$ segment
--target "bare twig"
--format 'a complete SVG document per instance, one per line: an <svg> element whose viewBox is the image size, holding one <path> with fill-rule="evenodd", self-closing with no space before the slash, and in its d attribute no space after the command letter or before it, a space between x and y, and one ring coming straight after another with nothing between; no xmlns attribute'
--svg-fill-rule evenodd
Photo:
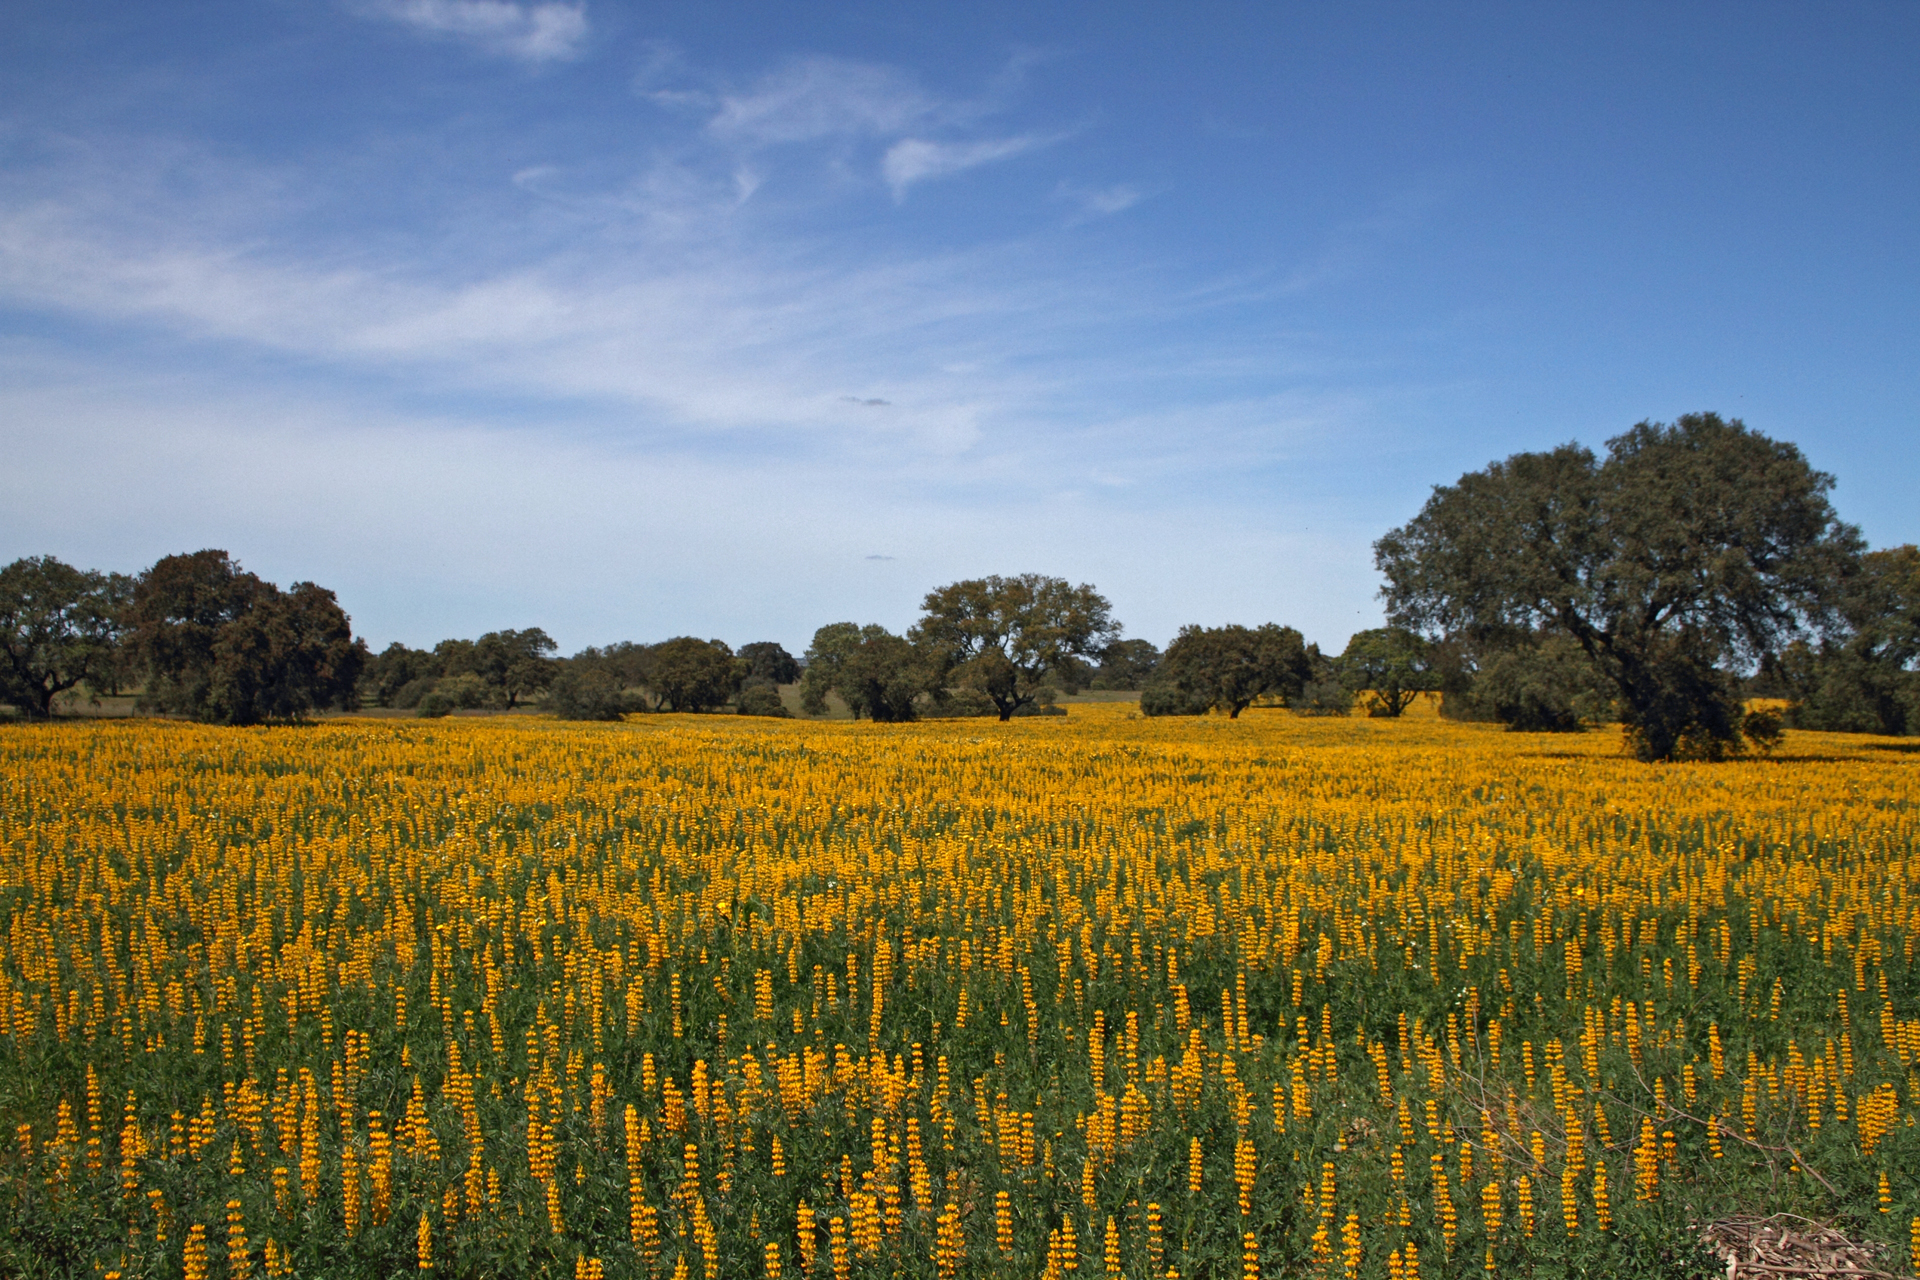
<svg viewBox="0 0 1920 1280"><path fill-rule="evenodd" d="M1737 1280L1742 1271L1754 1277L1782 1276L1865 1277L1875 1280L1915 1280L1911 1276L1883 1269L1874 1263L1893 1250L1886 1244L1855 1241L1830 1227L1791 1213L1777 1213L1765 1218L1743 1216L1704 1224L1694 1224L1703 1242L1726 1263L1729 1280ZM1784 1218L1806 1226L1797 1230L1774 1225Z"/></svg>
<svg viewBox="0 0 1920 1280"><path fill-rule="evenodd" d="M1805 1160L1801 1153L1789 1144L1786 1149L1793 1157L1798 1166L1811 1175L1832 1193L1836 1196L1840 1195L1838 1189Z"/></svg>
<svg viewBox="0 0 1920 1280"><path fill-rule="evenodd" d="M1866 1270L1845 1266L1817 1267L1799 1267L1780 1264L1752 1263L1747 1266L1766 1274L1785 1274L1823 1276L1846 1275L1881 1278L1885 1280L1916 1280L1904 1274L1873 1270Z"/></svg>
<svg viewBox="0 0 1920 1280"><path fill-rule="evenodd" d="M1808 1162L1800 1152L1790 1144L1772 1146L1747 1137L1716 1117L1704 1120L1673 1106L1671 1102L1663 1099L1664 1114L1658 1115L1644 1110L1626 1099L1605 1091L1608 1099L1636 1114L1664 1123L1669 1116L1716 1130L1720 1134L1755 1149L1776 1154L1789 1154L1800 1168L1808 1173L1831 1193L1837 1197L1841 1194L1836 1187ZM1640 1074L1638 1066L1629 1062L1637 1082L1646 1087L1646 1081ZM1595 1090L1596 1097L1604 1092Z"/></svg>

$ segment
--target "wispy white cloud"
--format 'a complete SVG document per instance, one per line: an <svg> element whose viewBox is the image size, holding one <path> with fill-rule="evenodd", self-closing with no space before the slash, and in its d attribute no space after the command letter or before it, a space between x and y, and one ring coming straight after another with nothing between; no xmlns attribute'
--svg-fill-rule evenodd
<svg viewBox="0 0 1920 1280"><path fill-rule="evenodd" d="M899 191L1054 142L1049 134L954 142L945 108L873 92L829 102L810 90L788 94L789 111L741 110L723 138L705 115L624 174L592 160L523 158L459 189L475 227L458 248L379 219L316 234L346 197L330 180L187 149L155 157L140 140L67 152L0 175L0 308L80 319L108 347L157 333L215 370L297 369L302 388L263 390L265 409L233 405L190 456L162 464L202 407L156 383L94 406L90 453L132 456L117 442L142 436L141 473L169 475L166 503L200 513L172 524L156 502L132 522L172 531L147 556L197 545L278 546L296 563L323 545L280 504L180 501L180 484L209 495L243 475L314 474L314 456L355 457L352 477L327 480L320 509L354 510L361 525L418 548L435 571L393 590L366 572L356 591L392 590L387 617L432 616L449 631L546 620L587 629L580 641L683 629L757 639L730 596L636 573L626 597L675 600L672 620L591 622L576 604L607 545L681 545L712 581L807 583L805 598L754 597L790 617L886 617L876 604L839 603L839 566L882 547L898 561L867 564L910 604L930 582L1021 564L1032 548L1205 541L1158 507L1172 491L1234 485L1315 435L1349 437L1370 406L1265 399L1246 391L1288 357L1276 344L1208 346L1207 359L1245 361L1222 372L1182 347L1183 317L1215 303L1185 300L1149 265L1073 260L1045 235L940 252L821 233L811 194L752 193L818 157L762 150L770 137L856 139L838 150ZM0 368L0 419L42 436L44 472L80 412L54 394L26 397ZM444 495L409 514L423 476L448 495L522 493L526 511L582 510L576 537L529 515L482 542L453 535L497 520L493 503ZM1127 580L1187 582L1176 565L1050 557L1045 567L1115 589ZM0 533L42 549L39 528L82 540L113 511L68 521L49 503L0 515ZM502 601L491 582L525 561L581 567L574 578L530 573L556 592ZM647 520L613 515L660 487L704 496L685 511L652 502ZM963 532L988 506L1010 513L991 546ZM294 420L315 383L343 402L310 423ZM846 476L893 496L846 513ZM339 566L380 561L344 538L327 552ZM793 564L754 562L753 541L791 546ZM84 389L100 375L85 361L49 385ZM1128 617L1151 635L1193 619ZM355 587L322 563L294 574ZM910 541L894 530L939 524L941 535ZM384 405L397 385L425 414ZM470 587L445 566L486 564ZM1090 194L1113 206L1130 194L1110 187ZM203 377L210 405L224 374Z"/></svg>
<svg viewBox="0 0 1920 1280"><path fill-rule="evenodd" d="M367 14L402 23L427 34L464 40L482 49L535 64L568 60L580 54L589 30L584 4L547 0L537 3L519 3L514 0L369 0L358 7Z"/></svg>
<svg viewBox="0 0 1920 1280"><path fill-rule="evenodd" d="M1106 418L1096 387L1139 405L1198 395L1210 404L1238 399L1248 378L1323 378L1288 343L1187 353L1177 335L1192 316L1222 303L1210 295L1186 298L1145 264L1079 263L1025 240L933 252L816 237L811 213L755 195L765 173L785 170L720 148L664 155L619 182L585 167L535 163L501 173L496 204L470 191L480 253L414 237L312 236L311 230L341 198L331 185L170 152L156 158L134 146L89 149L0 176L0 304L283 353L353 376L401 376L426 392L558 398L628 413L636 431L711 437L748 432L781 448L876 451L909 465L1004 473L1029 464L1029 438L1058 438L1067 423ZM904 138L887 151L884 176L898 190L1053 142L1032 134L966 144ZM1150 413L1137 429L1110 421L1100 432L1129 457L1157 456ZM1189 444L1264 414L1237 413L1164 423ZM1132 189L1108 187L1078 196L1113 209L1136 198ZM1212 450L1181 446L1181 465L1205 466ZM549 234L522 236L527 217L548 219ZM1131 353L1117 362L1092 354L1117 343Z"/></svg>
<svg viewBox="0 0 1920 1280"><path fill-rule="evenodd" d="M303 221L301 189L215 171L183 193L178 157L147 169L104 155L38 178L0 176L0 303L294 355L348 374L401 375L423 390L556 398L624 412L640 433L731 438L747 432L774 448L884 455L899 464L1004 476L1058 461L1034 459L1035 441L1060 440L1073 422L1096 422L1107 470L1206 468L1221 451L1244 463L1260 451L1242 432L1272 441L1273 406L1242 403L1237 386L1266 377L1325 378L1285 344L1188 353L1175 337L1184 321L1218 302L1155 286L1144 263L1129 271L1050 258L1047 247L1020 243L919 254L818 243L774 208L750 218L741 211L757 180L749 168L695 170L664 160L614 190L550 164L511 171L511 189L610 229L571 243L563 237L485 262L404 242L321 246L288 231ZM1038 145L1022 138L892 155L890 179L905 186ZM1173 387L1220 410L1115 420L1095 405L1105 393L1134 404L1164 403ZM1115 336L1132 354L1117 363L1086 354L1104 345ZM1091 437L1066 452L1083 457L1102 451Z"/></svg>
<svg viewBox="0 0 1920 1280"><path fill-rule="evenodd" d="M1115 214L1135 206L1144 196L1138 188L1126 183L1094 188L1087 188L1063 180L1055 190L1055 199L1070 204L1075 210L1072 221L1079 222Z"/></svg>
<svg viewBox="0 0 1920 1280"><path fill-rule="evenodd" d="M609 181L607 175L594 169L548 164L534 165L514 172L509 179L515 188L574 221L578 230L591 226L617 228L626 239L643 238L656 245L668 240L707 242L726 226L728 217L751 198L763 180L751 164L736 164L728 171L715 164L684 163L672 158L660 158L637 173Z"/></svg>
<svg viewBox="0 0 1920 1280"><path fill-rule="evenodd" d="M1284 619L1337 651L1348 632L1376 617L1362 539L1275 527L1215 502L1202 509L1142 506L1096 474L1079 491L1002 484L989 494L943 492L896 468L861 468L860 500L848 502L848 467L832 459L637 451L611 435L562 440L455 415L405 415L351 396L286 393L174 373L148 378L37 354L0 339L0 419L9 423L9 502L0 507L0 545L131 572L168 553L223 546L271 581L316 580L338 591L359 632L379 647L396 638L419 645L505 626L543 625L567 647L690 633L742 642L773 637L798 652L818 624L848 616L904 630L928 586L956 578L1029 566L1100 584L1131 632L1164 643L1182 623L1267 620L1286 601ZM76 473L74 457L115 459L107 475ZM301 476L304 501L287 502L281 476Z"/></svg>
<svg viewBox="0 0 1920 1280"><path fill-rule="evenodd" d="M674 48L663 46L653 50L634 80L635 90L663 107L703 114L706 139L736 154L781 145L820 144L830 149L827 169L843 176L877 174L898 202L915 183L952 175L1057 142L1062 134L977 137L982 122L1009 109L1008 97L1034 58L1022 53L977 96L955 96L931 92L915 78L893 67L832 57L798 57L739 87L705 85Z"/></svg>
<svg viewBox="0 0 1920 1280"><path fill-rule="evenodd" d="M894 68L832 58L816 57L797 60L758 80L745 90L721 94L708 127L718 137L761 143L801 142L842 135L896 136L940 114L943 105Z"/></svg>
<svg viewBox="0 0 1920 1280"><path fill-rule="evenodd" d="M406 370L425 385L523 395L575 397L640 410L643 421L670 432L762 432L820 443L849 435L903 456L954 456L980 439L982 414L1003 392L996 378L942 373L955 357L979 357L978 317L996 312L1031 313L1037 299L1016 299L977 255L850 265L773 246L745 247L713 231L714 219L690 216L684 191L658 192L659 222L706 223L708 240L693 233L612 249L604 246L476 271L407 260L327 262L322 254L278 251L270 238L237 230L205 244L179 232L196 221L184 210L159 232L49 200L0 205L0 301L112 323L146 324L187 336L233 342L365 370ZM846 414L841 399L849 386L875 388L893 403L884 422ZM552 176L521 170L518 184L538 188Z"/></svg>
<svg viewBox="0 0 1920 1280"><path fill-rule="evenodd" d="M922 181L941 178L1023 153L1045 144L1049 140L1031 135L963 142L940 142L914 138L903 139L888 148L882 164L882 172L897 201L903 199L909 187Z"/></svg>

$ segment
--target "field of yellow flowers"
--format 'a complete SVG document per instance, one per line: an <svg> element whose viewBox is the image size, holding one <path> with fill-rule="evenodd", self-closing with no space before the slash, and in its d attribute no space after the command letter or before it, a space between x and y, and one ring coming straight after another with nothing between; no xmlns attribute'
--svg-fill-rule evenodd
<svg viewBox="0 0 1920 1280"><path fill-rule="evenodd" d="M1920 1249L1920 991L1913 982L1920 758L1893 741L1793 733L1773 758L1651 768L1622 757L1616 733L1542 738L1438 721L1309 720L1258 709L1237 720L1140 720L1124 705L1086 705L1065 718L892 726L659 716L603 727L523 720L355 721L256 731L131 722L10 728L0 740L0 1274L83 1277L516 1276L657 1278L1422 1276L1690 1273L1689 1223L1743 1210L1798 1213Z"/></svg>

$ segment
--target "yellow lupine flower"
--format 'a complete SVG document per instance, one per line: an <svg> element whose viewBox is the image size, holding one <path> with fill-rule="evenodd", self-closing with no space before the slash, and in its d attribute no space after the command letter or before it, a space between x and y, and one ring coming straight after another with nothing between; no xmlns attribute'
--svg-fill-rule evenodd
<svg viewBox="0 0 1920 1280"><path fill-rule="evenodd" d="M1107 1215L1154 1247L1154 1218L1125 1200L1123 1164L1189 1153L1191 1212L1249 1204L1258 1163L1347 1152L1351 1205L1306 1187L1327 1248L1357 1211L1365 1243L1402 1243L1413 1207L1402 1145L1444 1149L1434 1209L1504 1173L1502 1133L1468 1092L1477 1074L1569 1119L1531 1142L1514 1219L1529 1232L1533 1197L1559 1165L1565 1223L1579 1233L1579 1178L1594 1174L1592 1231L1688 1171L1673 1137L1639 1122L1627 1135L1636 1198L1615 1207L1585 1131L1606 1147L1608 1113L1662 1117L1670 1085L1710 1127L1711 1158L1738 1103L1745 1128L1852 1125L1848 1177L1875 1176L1887 1137L1912 1117L1899 1084L1920 1054L1920 1025L1893 1008L1887 974L1910 956L1911 778L1858 742L1817 736L1808 759L1747 767L1646 769L1611 755L1611 729L1530 754L1523 738L1427 719L1326 724L1259 710L1232 723L1128 720L1128 708L1081 705L1048 723L886 726L653 719L599 729L526 721L330 722L298 735L155 724L57 725L0 741L0 1070L54 1058L75 1064L39 1114L15 1118L19 1163L75 1193L120 1194L125 1208L94 1269L117 1268L128 1231L170 1232L143 1162L170 1159L276 1215L272 1269L301 1221L334 1221L360 1237L408 1203L439 1204L445 1233L524 1221L557 1230L566 1169L592 1204L609 1143L625 1140L629 1235L643 1257L664 1257L645 1180L657 1176L679 1267L759 1266L715 1255L703 1196L780 1195L822 1195L809 1130L860 1135L830 1192L854 1266L958 1203L954 1171L979 1168L1013 1188L1078 1178L1088 1225ZM1791 1052L1729 1064L1723 1032L1787 1007L1796 1008ZM1394 970L1420 982L1419 996L1334 1031L1335 989L1373 996ZM161 1085L147 1123L106 1124L131 1062L143 1080L192 1079L191 1097ZM1014 1096L1053 1047L1087 1055L1056 1093ZM1214 1132L1233 1144L1233 1182L1205 1185L1196 1153ZM695 1154L671 1173L656 1168L655 1129ZM1669 1011L1680 983L1705 1032ZM1754 960L1782 954L1800 990ZM1636 1062L1651 1097L1623 1097ZM640 1061L638 1090L611 1065Z"/></svg>

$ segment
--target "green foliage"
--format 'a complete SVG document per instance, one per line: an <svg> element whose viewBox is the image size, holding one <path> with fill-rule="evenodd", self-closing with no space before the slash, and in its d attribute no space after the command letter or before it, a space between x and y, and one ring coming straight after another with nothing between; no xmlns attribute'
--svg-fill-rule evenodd
<svg viewBox="0 0 1920 1280"><path fill-rule="evenodd" d="M540 627L521 630L508 630L485 633L474 643L469 659L470 669L488 685L496 701L512 710L520 699L547 688L558 669L551 657L558 646Z"/></svg>
<svg viewBox="0 0 1920 1280"><path fill-rule="evenodd" d="M623 688L630 689L646 685L652 668L653 646L631 642L619 642L600 649L590 648L571 660L575 663L589 661L606 669Z"/></svg>
<svg viewBox="0 0 1920 1280"><path fill-rule="evenodd" d="M1710 414L1685 415L1672 425L1643 422L1610 442L1604 461L1579 445L1513 456L1436 490L1418 516L1374 544L1391 622L1429 635L1482 638L1547 629L1578 642L1614 686L1635 753L1644 760L1724 755L1740 747L1739 709L1724 668L1757 661L1824 617L1861 544L1856 530L1838 521L1826 496L1833 480L1810 467L1797 449Z"/></svg>
<svg viewBox="0 0 1920 1280"><path fill-rule="evenodd" d="M1788 647L1765 673L1793 701L1789 716L1796 727L1834 731L1902 735L1920 732L1920 673L1913 669L1920 656L1920 549L1907 545L1863 555L1857 570L1842 587L1838 609L1841 625L1817 648L1801 642Z"/></svg>
<svg viewBox="0 0 1920 1280"><path fill-rule="evenodd" d="M1159 665L1161 654L1157 646L1143 639L1121 639L1111 643L1099 653L1099 663L1090 676L1089 687L1098 690L1144 690Z"/></svg>
<svg viewBox="0 0 1920 1280"><path fill-rule="evenodd" d="M1212 708L1211 700L1205 695L1188 691L1171 680L1156 678L1148 682L1142 690L1139 707L1141 714L1151 717L1174 716L1205 716Z"/></svg>
<svg viewBox="0 0 1920 1280"><path fill-rule="evenodd" d="M796 659L777 642L764 641L750 643L741 647L736 656L746 664L748 678L767 681L774 685L795 684L801 679L801 669Z"/></svg>
<svg viewBox="0 0 1920 1280"><path fill-rule="evenodd" d="M1062 717L1068 714L1066 708L1055 704L1053 690L1042 688L1036 700L1023 704L1012 713L1013 718L1042 717Z"/></svg>
<svg viewBox="0 0 1920 1280"><path fill-rule="evenodd" d="M1784 738L1784 719L1778 712L1765 709L1748 710L1743 719L1742 732L1746 740L1756 748L1764 752L1770 752L1778 747Z"/></svg>
<svg viewBox="0 0 1920 1280"><path fill-rule="evenodd" d="M934 714L941 717L954 718L973 718L998 717L998 709L989 697L977 690L964 688L949 692L945 700L936 707Z"/></svg>
<svg viewBox="0 0 1920 1280"><path fill-rule="evenodd" d="M789 718L791 713L782 701L777 684L769 678L751 675L743 684L737 698L738 713L743 715L781 718Z"/></svg>
<svg viewBox="0 0 1920 1280"><path fill-rule="evenodd" d="M1304 716L1345 716L1350 714L1354 701L1353 692L1338 680L1321 679L1306 681L1300 692L1289 700L1288 705L1293 714Z"/></svg>
<svg viewBox="0 0 1920 1280"><path fill-rule="evenodd" d="M1781 654L1767 672L1791 701L1787 718L1792 727L1830 732L1905 735L1920 731L1920 673L1872 660L1847 645L1812 646L1797 642Z"/></svg>
<svg viewBox="0 0 1920 1280"><path fill-rule="evenodd" d="M197 553L164 557L140 576L130 612L131 640L142 659L146 677L145 706L207 719L216 645L225 630L249 613L267 585L244 571L221 550L205 550Z"/></svg>
<svg viewBox="0 0 1920 1280"><path fill-rule="evenodd" d="M475 644L472 640L449 638L437 643L433 651L433 656L436 661L436 675L453 675L471 673L476 671L474 655Z"/></svg>
<svg viewBox="0 0 1920 1280"><path fill-rule="evenodd" d="M1314 656L1297 630L1270 623L1257 628L1234 625L1212 628L1185 626L1167 650L1149 687L1156 690L1149 710L1149 699L1142 693L1143 714L1193 714L1190 707L1219 708L1235 718L1258 698L1270 695L1292 701L1314 676ZM1178 691L1178 697L1159 691L1162 687Z"/></svg>
<svg viewBox="0 0 1920 1280"><path fill-rule="evenodd" d="M413 690L410 701L402 702L403 692L418 682L430 681L441 673L441 662L432 652L413 649L396 640L379 653L368 658L363 668L358 688L360 700L364 704L381 707L409 708L417 705L429 685Z"/></svg>
<svg viewBox="0 0 1920 1280"><path fill-rule="evenodd" d="M416 709L424 698L434 689L438 682L438 678L433 676L421 676L409 681L395 691L387 705L397 709Z"/></svg>
<svg viewBox="0 0 1920 1280"><path fill-rule="evenodd" d="M215 646L208 707L212 719L232 724L298 719L321 707L348 705L366 649L352 639L349 621L331 592L310 583L297 583L285 594L268 588L245 615L224 629Z"/></svg>
<svg viewBox="0 0 1920 1280"><path fill-rule="evenodd" d="M1550 634L1529 639L1493 653L1475 682L1469 695L1484 715L1518 732L1578 732L1610 716L1612 689L1580 646L1565 635Z"/></svg>
<svg viewBox="0 0 1920 1280"><path fill-rule="evenodd" d="M1043 689L1052 687L1064 673L1075 684L1082 673L1079 664L1100 653L1119 636L1119 625L1111 618L1110 603L1088 584L1071 585L1064 579L1035 574L965 580L931 590L923 600L923 616L908 638L938 666L941 682L978 691L991 699L1004 722L1022 707L1038 703Z"/></svg>
<svg viewBox="0 0 1920 1280"><path fill-rule="evenodd" d="M422 718L444 718L456 709L456 704L451 697L430 688L415 703L416 715Z"/></svg>
<svg viewBox="0 0 1920 1280"><path fill-rule="evenodd" d="M1419 694L1439 688L1430 641L1404 628L1389 627L1361 631L1353 635L1337 663L1342 685L1363 700L1371 717L1398 718Z"/></svg>
<svg viewBox="0 0 1920 1280"><path fill-rule="evenodd" d="M827 692L837 693L857 720L863 716L879 722L905 722L917 718L921 697L938 691L938 666L913 644L875 624L861 626L848 622L819 627L807 651L805 671L801 683L803 709L812 716L825 713Z"/></svg>
<svg viewBox="0 0 1920 1280"><path fill-rule="evenodd" d="M653 647L647 685L664 709L676 712L710 712L729 702L741 686L742 672L729 646L719 640L701 640L694 637L677 637Z"/></svg>
<svg viewBox="0 0 1920 1280"><path fill-rule="evenodd" d="M655 709L648 687L654 667L656 646L628 642L619 642L602 648L589 647L557 663L556 685L570 671L577 681L587 682L597 688L610 688L620 693L622 711L643 711ZM553 706L553 688L547 695L547 706Z"/></svg>
<svg viewBox="0 0 1920 1280"><path fill-rule="evenodd" d="M627 695L611 672L595 667L579 668L569 665L557 674L547 691L545 707L559 719L612 721L621 719L631 707L632 699Z"/></svg>
<svg viewBox="0 0 1920 1280"><path fill-rule="evenodd" d="M364 644L353 640L349 620L332 593L311 583L296 583L287 593L245 571L222 550L164 557L138 579L127 615L146 673L145 703L153 708L215 723L242 724L302 718L320 707L349 705L366 653Z"/></svg>
<svg viewBox="0 0 1920 1280"><path fill-rule="evenodd" d="M55 696L84 684L97 688L117 674L120 631L116 602L126 592L125 579L71 567L51 556L22 558L0 570L0 699L17 705L29 716L44 719L50 715Z"/></svg>
<svg viewBox="0 0 1920 1280"><path fill-rule="evenodd" d="M458 710L476 710L492 705L492 689L474 672L463 672L426 682L428 686L416 703L418 716L425 718L439 718Z"/></svg>
<svg viewBox="0 0 1920 1280"><path fill-rule="evenodd" d="M1621 699L1620 716L1630 750L1639 760L1723 760L1742 753L1745 743L1742 734L1745 702L1740 685L1731 673L1707 660L1703 646L1694 635L1683 631L1652 647L1652 658L1638 667L1630 683L1631 693Z"/></svg>
<svg viewBox="0 0 1920 1280"><path fill-rule="evenodd" d="M885 629L877 624L868 624L864 629L859 623L844 622L825 625L817 629L806 652L801 685L802 710L808 715L819 716L827 712L827 695L837 689L848 656L867 635L885 634Z"/></svg>

